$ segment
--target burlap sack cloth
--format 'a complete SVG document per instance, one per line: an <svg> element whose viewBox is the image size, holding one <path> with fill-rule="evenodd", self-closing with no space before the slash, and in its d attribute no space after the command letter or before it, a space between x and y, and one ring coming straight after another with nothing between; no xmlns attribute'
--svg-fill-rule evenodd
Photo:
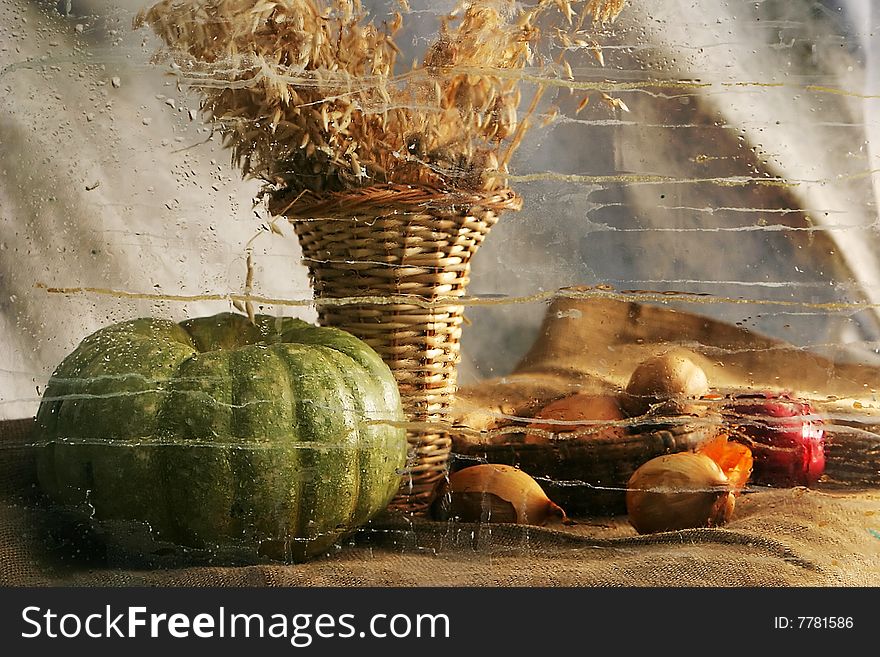
<svg viewBox="0 0 880 657"><path fill-rule="evenodd" d="M70 541L54 512L45 508L36 488L29 419L0 424L0 583L7 585L316 586L738 586L880 586L880 439L875 432L878 425L871 398L880 370L867 366L838 364L705 318L646 306L590 297L559 299L549 310L542 335L515 375L462 390L458 422L487 427L498 410L508 413L571 389L606 389L621 382L641 358L666 343L683 344L704 355L709 378L718 386L786 387L811 396L835 396L824 408L832 420L828 480L816 489L767 489L741 496L733 519L726 527L637 536L623 518L584 518L575 527L448 524L390 516L372 522L329 554L306 564L224 566L174 562L136 563L103 546ZM859 415L847 420L855 403Z"/></svg>

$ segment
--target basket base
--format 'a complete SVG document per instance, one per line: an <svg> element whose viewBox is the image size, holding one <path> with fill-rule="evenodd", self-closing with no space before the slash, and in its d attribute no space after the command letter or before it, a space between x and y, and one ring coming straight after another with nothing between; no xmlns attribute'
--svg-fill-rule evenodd
<svg viewBox="0 0 880 657"><path fill-rule="evenodd" d="M413 454L412 460L413 464L408 470L404 481L398 493L389 505L389 508L411 514L423 514L427 511L434 499L439 484L447 479L449 459L451 450L451 439L447 434L433 433L410 432L407 437Z"/></svg>

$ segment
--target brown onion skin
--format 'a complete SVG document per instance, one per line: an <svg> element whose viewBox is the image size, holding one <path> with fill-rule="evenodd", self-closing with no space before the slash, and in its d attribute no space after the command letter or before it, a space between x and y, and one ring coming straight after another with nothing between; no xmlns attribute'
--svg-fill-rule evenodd
<svg viewBox="0 0 880 657"><path fill-rule="evenodd" d="M612 438L623 433L623 428L613 423L626 419L615 397L605 395L576 394L553 401L537 412L525 431L524 444L549 444L555 439L575 438L584 439L603 437ZM561 423L549 423L545 420L555 420Z"/></svg>
<svg viewBox="0 0 880 657"><path fill-rule="evenodd" d="M676 350L648 358L640 363L632 373L621 400L622 406L628 415L633 416L643 415L653 408L662 407L662 412L688 414L694 410L693 402L709 392L709 384L705 372L684 352Z"/></svg>
<svg viewBox="0 0 880 657"><path fill-rule="evenodd" d="M682 452L652 459L635 471L628 483L626 497L627 509L631 525L641 534L723 525L731 518L735 505L735 499L725 475L718 465L707 456L690 452Z"/></svg>
<svg viewBox="0 0 880 657"><path fill-rule="evenodd" d="M537 482L527 473L508 465L487 463L468 467L452 473L441 487L432 507L432 515L438 520L456 519L463 522L489 522L543 525L553 516L559 517L566 524L570 523L563 509L550 500Z"/></svg>

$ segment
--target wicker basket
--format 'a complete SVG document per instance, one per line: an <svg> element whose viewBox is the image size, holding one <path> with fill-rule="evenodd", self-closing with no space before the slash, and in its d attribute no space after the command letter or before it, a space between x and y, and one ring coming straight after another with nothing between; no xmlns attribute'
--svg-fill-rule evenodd
<svg viewBox="0 0 880 657"><path fill-rule="evenodd" d="M391 368L399 385L405 411L412 426L408 434L411 454L406 481L391 506L416 513L428 508L436 488L447 472L451 441L443 428L456 386L456 367L459 362L463 307L455 301L466 293L471 259L502 211L519 209L522 201L509 189L484 195L467 195L417 187L386 185L321 196L310 194L278 196L269 205L273 213L286 216L293 223L313 285L321 324L345 329L371 345Z"/></svg>

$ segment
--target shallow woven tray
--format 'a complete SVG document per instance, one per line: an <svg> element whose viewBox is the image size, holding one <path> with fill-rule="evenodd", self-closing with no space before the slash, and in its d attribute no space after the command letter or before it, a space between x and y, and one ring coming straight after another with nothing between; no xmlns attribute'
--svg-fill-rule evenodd
<svg viewBox="0 0 880 657"><path fill-rule="evenodd" d="M587 439L564 439L545 444L523 444L521 434L510 434L509 442L502 444L477 444L461 438L454 439L451 470L457 470L474 464L487 462L514 465L536 478L549 497L564 508L569 515L612 515L625 513L625 489L630 476L640 465L657 456L694 449L717 434L719 429L711 423L696 423L633 431L617 437L595 437ZM839 421L833 425L826 426L825 473L818 486L825 490L851 491L880 487L880 427L849 426ZM746 492L768 488L751 483Z"/></svg>
<svg viewBox="0 0 880 657"><path fill-rule="evenodd" d="M514 434L508 443L485 445L456 440L454 444L453 470L480 462L514 465L536 478L551 499L562 506L568 514L602 515L625 513L625 494L626 484L632 474L640 465L657 456L694 449L717 434L717 426L702 422L695 424L684 424L646 429L609 437L572 438L556 440L545 444L527 444L517 441Z"/></svg>

